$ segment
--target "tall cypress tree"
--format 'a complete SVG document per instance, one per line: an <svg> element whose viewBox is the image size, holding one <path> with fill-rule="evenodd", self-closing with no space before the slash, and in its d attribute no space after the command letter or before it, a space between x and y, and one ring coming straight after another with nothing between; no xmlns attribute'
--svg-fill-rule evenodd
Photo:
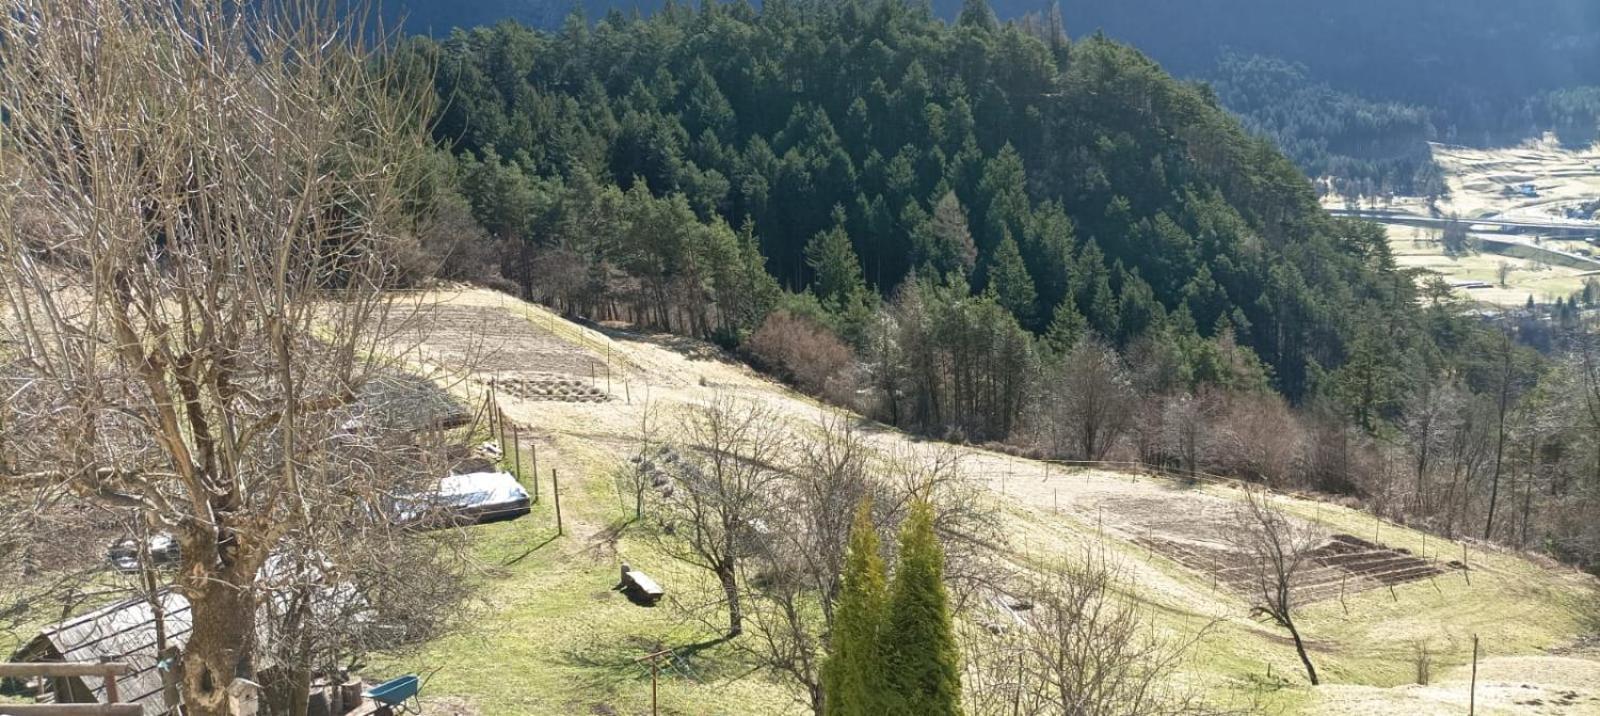
<svg viewBox="0 0 1600 716"><path fill-rule="evenodd" d="M885 569L880 554L879 543L872 519L872 505L869 497L858 506L849 541L840 594L834 610L835 615L828 656L822 667L825 715L830 716L880 716L887 691L879 641L887 605Z"/></svg>
<svg viewBox="0 0 1600 716"><path fill-rule="evenodd" d="M886 712L895 716L957 716L961 715L959 659L943 577L944 553L934 531L932 506L923 499L914 503L901 535L900 553L881 644L892 702Z"/></svg>

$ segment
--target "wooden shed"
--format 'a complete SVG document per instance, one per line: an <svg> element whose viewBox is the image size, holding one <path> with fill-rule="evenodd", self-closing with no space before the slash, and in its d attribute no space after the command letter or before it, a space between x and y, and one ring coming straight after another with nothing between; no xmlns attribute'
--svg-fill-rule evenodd
<svg viewBox="0 0 1600 716"><path fill-rule="evenodd" d="M12 662L124 662L130 665L130 672L117 680L121 701L143 705L145 716L156 716L169 712L162 694L162 674L158 667L158 628L156 612L149 600L142 597L106 606L45 628L11 657ZM58 703L102 703L105 699L105 686L101 677L66 677L45 679L37 685L40 701ZM183 596L171 590L163 590L155 600L161 605L161 627L169 647L182 649L192 628L189 604Z"/></svg>

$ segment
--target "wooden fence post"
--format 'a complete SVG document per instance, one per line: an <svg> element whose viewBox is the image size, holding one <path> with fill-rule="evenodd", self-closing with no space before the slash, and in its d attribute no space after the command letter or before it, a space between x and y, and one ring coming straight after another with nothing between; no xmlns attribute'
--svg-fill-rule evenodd
<svg viewBox="0 0 1600 716"><path fill-rule="evenodd" d="M513 422L512 427L511 449L513 456L513 470L519 481L523 474L521 469L520 452L520 439L518 426Z"/></svg>
<svg viewBox="0 0 1600 716"><path fill-rule="evenodd" d="M1469 716L1475 716L1475 693L1479 654L1479 638L1475 633L1473 636L1473 653L1471 682L1469 696Z"/></svg>
<svg viewBox="0 0 1600 716"><path fill-rule="evenodd" d="M538 459L537 454L537 443L530 444L532 468L531 472L532 476L532 499L534 503L538 502L540 497L539 488L537 477L539 473Z"/></svg>
<svg viewBox="0 0 1600 716"><path fill-rule="evenodd" d="M564 531L562 517L558 473L554 467L552 470L552 487L554 504L558 530L558 536L563 535Z"/></svg>

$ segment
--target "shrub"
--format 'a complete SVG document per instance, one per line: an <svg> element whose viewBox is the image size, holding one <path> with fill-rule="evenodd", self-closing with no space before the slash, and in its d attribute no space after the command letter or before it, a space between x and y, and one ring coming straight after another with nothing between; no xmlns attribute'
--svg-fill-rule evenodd
<svg viewBox="0 0 1600 716"><path fill-rule="evenodd" d="M757 367L778 377L806 393L839 404L851 404L859 378L854 353L833 331L815 320L781 309L771 313L745 343L744 348L748 356Z"/></svg>

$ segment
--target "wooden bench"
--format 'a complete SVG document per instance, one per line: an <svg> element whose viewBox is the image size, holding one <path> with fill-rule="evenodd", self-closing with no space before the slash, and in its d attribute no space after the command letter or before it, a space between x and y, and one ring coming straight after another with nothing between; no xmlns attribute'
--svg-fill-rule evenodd
<svg viewBox="0 0 1600 716"><path fill-rule="evenodd" d="M656 604L664 594L664 589L654 580L643 572L633 569L628 565L624 564L621 569L622 589L647 604Z"/></svg>

